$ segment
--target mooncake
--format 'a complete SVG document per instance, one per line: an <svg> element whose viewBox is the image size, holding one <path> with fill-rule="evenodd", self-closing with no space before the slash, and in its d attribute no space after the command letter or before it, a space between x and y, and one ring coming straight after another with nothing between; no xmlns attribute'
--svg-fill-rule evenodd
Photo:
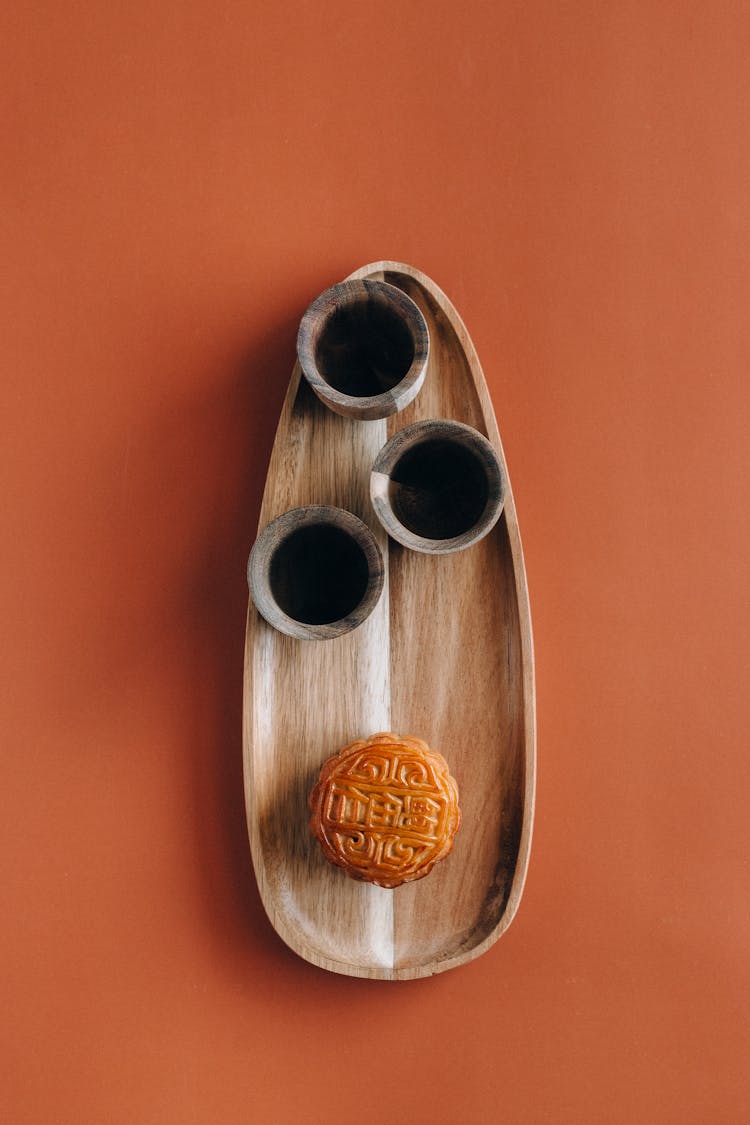
<svg viewBox="0 0 750 1125"><path fill-rule="evenodd" d="M425 876L450 852L461 820L456 783L443 756L418 738L381 732L368 739L353 742L325 762L310 796L311 817L310 826L328 862L342 868L350 877L390 889Z"/></svg>

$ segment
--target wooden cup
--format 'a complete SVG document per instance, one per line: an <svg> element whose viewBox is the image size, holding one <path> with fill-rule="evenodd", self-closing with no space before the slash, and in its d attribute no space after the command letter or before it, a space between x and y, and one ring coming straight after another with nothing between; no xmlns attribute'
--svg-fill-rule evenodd
<svg viewBox="0 0 750 1125"><path fill-rule="evenodd" d="M488 534L501 515L505 491L505 483L497 454L488 439L469 425L449 420L426 420L407 427L396 433L381 450L374 463L370 480L370 496L378 519L393 539L415 551L434 554L452 553L470 546Z"/></svg>
<svg viewBox="0 0 750 1125"><path fill-rule="evenodd" d="M326 290L309 306L302 319L298 333L297 350L302 372L318 398L337 414L359 419L382 419L402 409L415 398L424 380L429 350L429 336L425 319L417 305L400 289L383 281L355 280L342 283Z"/></svg>
<svg viewBox="0 0 750 1125"><path fill-rule="evenodd" d="M384 584L384 566L381 551L370 529L349 511L329 506L308 506L289 510L268 524L254 544L248 563L248 582L252 598L258 610L268 623L289 636L301 639L327 639L340 636L354 629L366 619L378 601Z"/></svg>

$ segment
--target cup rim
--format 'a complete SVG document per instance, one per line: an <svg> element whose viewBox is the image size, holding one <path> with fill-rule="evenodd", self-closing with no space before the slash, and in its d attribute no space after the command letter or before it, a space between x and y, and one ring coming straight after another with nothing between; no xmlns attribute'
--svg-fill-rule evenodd
<svg viewBox="0 0 750 1125"><path fill-rule="evenodd" d="M269 522L258 535L248 559L247 574L250 595L259 613L272 626L283 633L298 639L324 640L342 636L361 625L374 609L381 595L385 579L383 555L372 530L361 520L349 511L329 505L308 505L288 510ZM334 527L350 536L362 550L367 564L368 580L364 595L353 609L343 617L331 622L314 624L300 621L287 614L277 602L270 585L270 562L278 547L296 530L321 524Z"/></svg>
<svg viewBox="0 0 750 1125"><path fill-rule="evenodd" d="M506 490L505 476L498 453L487 437L466 423L445 419L428 419L412 424L400 430L382 447L373 464L370 476L370 497L377 518L391 537L402 545L417 552L433 554L447 554L462 550L481 540L492 530L502 514ZM488 496L483 510L477 521L467 530L456 536L438 539L420 535L405 526L396 515L390 500L391 473L407 451L432 441L452 441L473 453L484 469L488 486Z"/></svg>
<svg viewBox="0 0 750 1125"><path fill-rule="evenodd" d="M341 282L324 291L309 305L302 318L297 335L297 353L302 373L318 397L335 412L364 419L378 419L387 417L402 409L416 397L424 380L429 352L429 332L425 318L416 303L402 290L387 282L369 279L358 279ZM411 336L414 352L411 364L401 379L391 388L376 395L364 396L349 395L333 387L322 375L316 361L317 344L328 321L338 311L374 297L400 314Z"/></svg>

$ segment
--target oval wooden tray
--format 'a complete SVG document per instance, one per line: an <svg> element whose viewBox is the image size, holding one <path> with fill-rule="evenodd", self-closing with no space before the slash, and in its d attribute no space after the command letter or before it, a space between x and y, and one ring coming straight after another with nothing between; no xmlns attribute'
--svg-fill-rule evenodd
<svg viewBox="0 0 750 1125"><path fill-rule="evenodd" d="M507 473L496 421L478 358L461 319L440 289L420 271L396 262L378 262L359 269L352 277L382 279L403 289L422 308L430 333L430 359L424 386L412 404L386 420L361 422L334 414L318 402L295 364L272 451L258 529L283 512L304 504L331 504L353 511L373 529L386 559L386 583L380 602L362 626L343 637L324 641L295 640L272 629L249 603L244 680L244 782L251 851L262 901L275 930L296 953L326 970L365 978L404 979L426 976L463 964L487 950L510 925L521 897L529 859L535 789L535 711L532 636L522 550L510 482L501 519L487 538L462 552L440 556L414 553L389 540L374 516L368 493L370 467L387 438L406 425L424 418L452 418L474 426L491 440ZM355 881L327 863L309 831L308 797L323 761L346 744L381 730L418 736L446 756L459 785L463 822L451 854L424 879L390 890Z"/></svg>

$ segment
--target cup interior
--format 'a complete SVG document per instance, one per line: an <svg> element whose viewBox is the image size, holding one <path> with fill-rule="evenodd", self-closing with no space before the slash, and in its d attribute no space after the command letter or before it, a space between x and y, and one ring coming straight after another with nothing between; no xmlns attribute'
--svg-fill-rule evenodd
<svg viewBox="0 0 750 1125"><path fill-rule="evenodd" d="M370 297L360 297L333 310L323 324L315 346L315 363L321 378L336 391L355 398L367 398L382 394L396 386L409 372L415 356L414 338L403 318L392 306Z"/></svg>
<svg viewBox="0 0 750 1125"><path fill-rule="evenodd" d="M363 600L368 589L369 571L367 558L360 544L342 528L329 524L321 523L295 528L279 542L269 560L269 587L274 600L286 616L303 624L318 625L330 624L348 617Z"/></svg>
<svg viewBox="0 0 750 1125"><path fill-rule="evenodd" d="M384 565L381 551L371 529L351 512L331 506L312 505L289 510L270 522L256 539L248 561L248 580L251 596L258 610L268 623L282 632L299 639L323 640L340 636L359 626L370 614L379 600L384 584Z"/></svg>
<svg viewBox="0 0 750 1125"><path fill-rule="evenodd" d="M398 287L382 281L354 279L337 284L320 294L307 309L301 320L297 340L297 351L302 373L320 400L335 413L362 421L382 419L402 410L417 396L426 376L429 352L429 334L424 316L417 304Z"/></svg>
<svg viewBox="0 0 750 1125"><path fill-rule="evenodd" d="M489 489L486 468L475 452L463 445L444 438L423 440L405 451L391 469L388 488L389 500L394 516L405 528L422 538L439 541L458 537L470 531L479 522L487 504Z"/></svg>
<svg viewBox="0 0 750 1125"><path fill-rule="evenodd" d="M371 500L378 519L393 539L416 551L437 554L462 550L485 536L500 518L504 497L504 475L497 452L487 438L471 426L447 419L428 419L408 426L394 434L381 450L374 463L370 481Z"/></svg>

